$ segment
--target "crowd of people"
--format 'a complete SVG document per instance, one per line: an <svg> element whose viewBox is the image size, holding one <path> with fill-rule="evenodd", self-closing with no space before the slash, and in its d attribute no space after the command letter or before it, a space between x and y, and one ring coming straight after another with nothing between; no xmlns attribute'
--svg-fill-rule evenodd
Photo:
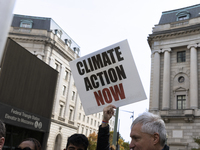
<svg viewBox="0 0 200 150"><path fill-rule="evenodd" d="M147 112L145 112L134 120L131 126L131 130L130 135L131 139L130 146L130 150L169 150L169 148L166 144L166 133L165 124L163 120L157 115ZM99 127L98 135L97 144L96 150L115 150L115 146L110 146L109 139L110 134L109 131L109 125L108 123L114 113L114 109L116 109L117 108L113 105L109 105L103 109L103 118L102 123ZM89 143L88 138L83 134L73 134L68 138L65 150L87 150ZM39 141L33 138L27 138L22 141L15 149L16 150L43 150ZM0 150L2 150L5 142L5 138L6 132L5 124L0 120Z"/></svg>

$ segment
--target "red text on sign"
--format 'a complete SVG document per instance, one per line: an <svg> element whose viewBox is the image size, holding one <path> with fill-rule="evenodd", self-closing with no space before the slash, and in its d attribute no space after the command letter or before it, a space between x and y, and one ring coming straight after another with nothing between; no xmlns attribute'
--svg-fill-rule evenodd
<svg viewBox="0 0 200 150"><path fill-rule="evenodd" d="M100 90L96 92L94 92L94 95L98 106L103 105L105 105L105 103L109 103L108 104L112 102L113 101L113 97L115 101L119 101L119 99L124 99L126 98L125 95L123 87L123 85L121 82L119 85L115 85L108 88L104 88L102 91Z"/></svg>

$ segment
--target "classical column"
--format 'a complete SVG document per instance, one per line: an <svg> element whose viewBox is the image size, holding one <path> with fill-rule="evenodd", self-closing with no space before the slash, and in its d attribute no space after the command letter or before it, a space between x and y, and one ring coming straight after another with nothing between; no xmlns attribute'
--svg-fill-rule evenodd
<svg viewBox="0 0 200 150"><path fill-rule="evenodd" d="M168 49L163 49L162 51L164 54L164 65L163 80L163 91L162 95L163 93L162 104L162 108L163 110L167 110L171 107L169 106L170 102L170 53L171 49L170 48Z"/></svg>
<svg viewBox="0 0 200 150"><path fill-rule="evenodd" d="M79 96L77 92L77 89L76 91L75 98L75 102L74 115L74 122L76 126L78 118L79 112L78 114L80 106L79 105Z"/></svg>
<svg viewBox="0 0 200 150"><path fill-rule="evenodd" d="M189 93L190 97L190 108L192 109L196 109L198 106L198 77L197 62L198 64L197 59L197 44L193 44L195 45L188 45L188 47L186 48L190 49L190 95Z"/></svg>
<svg viewBox="0 0 200 150"><path fill-rule="evenodd" d="M68 89L66 98L66 102L64 103L66 103L65 114L65 119L66 117L68 121L69 119L69 107L70 109L69 105L71 100L72 94L73 80L72 74L70 71L69 76Z"/></svg>
<svg viewBox="0 0 200 150"><path fill-rule="evenodd" d="M55 114L59 115L59 111L60 105L59 101L63 91L63 83L62 85L63 81L62 82L64 74L64 68L65 70L64 65L63 67L61 63L60 66L58 67L60 67L58 76L56 88L55 97L53 110L54 114Z"/></svg>
<svg viewBox="0 0 200 150"><path fill-rule="evenodd" d="M46 44L44 50L44 58L43 59L45 63L50 65L50 61L51 53L52 49L51 49L50 45Z"/></svg>
<svg viewBox="0 0 200 150"><path fill-rule="evenodd" d="M160 77L160 53L159 55L160 51L161 50L156 50L158 51L153 51L152 58L153 56L153 77L152 81L153 79L152 86L153 84L152 91L151 107L150 109L153 110L158 110L159 108L159 93Z"/></svg>

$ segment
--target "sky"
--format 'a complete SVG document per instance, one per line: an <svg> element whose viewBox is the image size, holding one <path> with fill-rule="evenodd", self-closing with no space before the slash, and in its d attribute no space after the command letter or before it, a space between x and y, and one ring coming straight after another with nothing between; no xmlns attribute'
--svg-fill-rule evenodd
<svg viewBox="0 0 200 150"><path fill-rule="evenodd" d="M148 111L149 105L150 77L151 53L147 40L148 35L152 33L152 29L159 21L163 11L167 11L197 4L199 4L199 0L124 0L16 0L16 2L13 13L16 14L27 15L52 18L80 47L80 56L83 56L103 48L121 41L127 39L138 71L147 97L147 99L139 102L120 107L119 116L119 131L121 135L125 140L130 142L130 127L132 120L131 116L134 114L134 118L135 118L144 111ZM124 112L129 111L131 112Z"/></svg>

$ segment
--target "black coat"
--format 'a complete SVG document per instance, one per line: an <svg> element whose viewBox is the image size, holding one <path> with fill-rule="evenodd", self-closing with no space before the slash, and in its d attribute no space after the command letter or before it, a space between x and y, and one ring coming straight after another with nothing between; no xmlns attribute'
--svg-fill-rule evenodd
<svg viewBox="0 0 200 150"><path fill-rule="evenodd" d="M103 127L99 126L98 137L96 150L110 150L109 138L110 134L109 131L109 125L105 127Z"/></svg>
<svg viewBox="0 0 200 150"><path fill-rule="evenodd" d="M169 146L165 145L163 149L161 150L169 150Z"/></svg>

